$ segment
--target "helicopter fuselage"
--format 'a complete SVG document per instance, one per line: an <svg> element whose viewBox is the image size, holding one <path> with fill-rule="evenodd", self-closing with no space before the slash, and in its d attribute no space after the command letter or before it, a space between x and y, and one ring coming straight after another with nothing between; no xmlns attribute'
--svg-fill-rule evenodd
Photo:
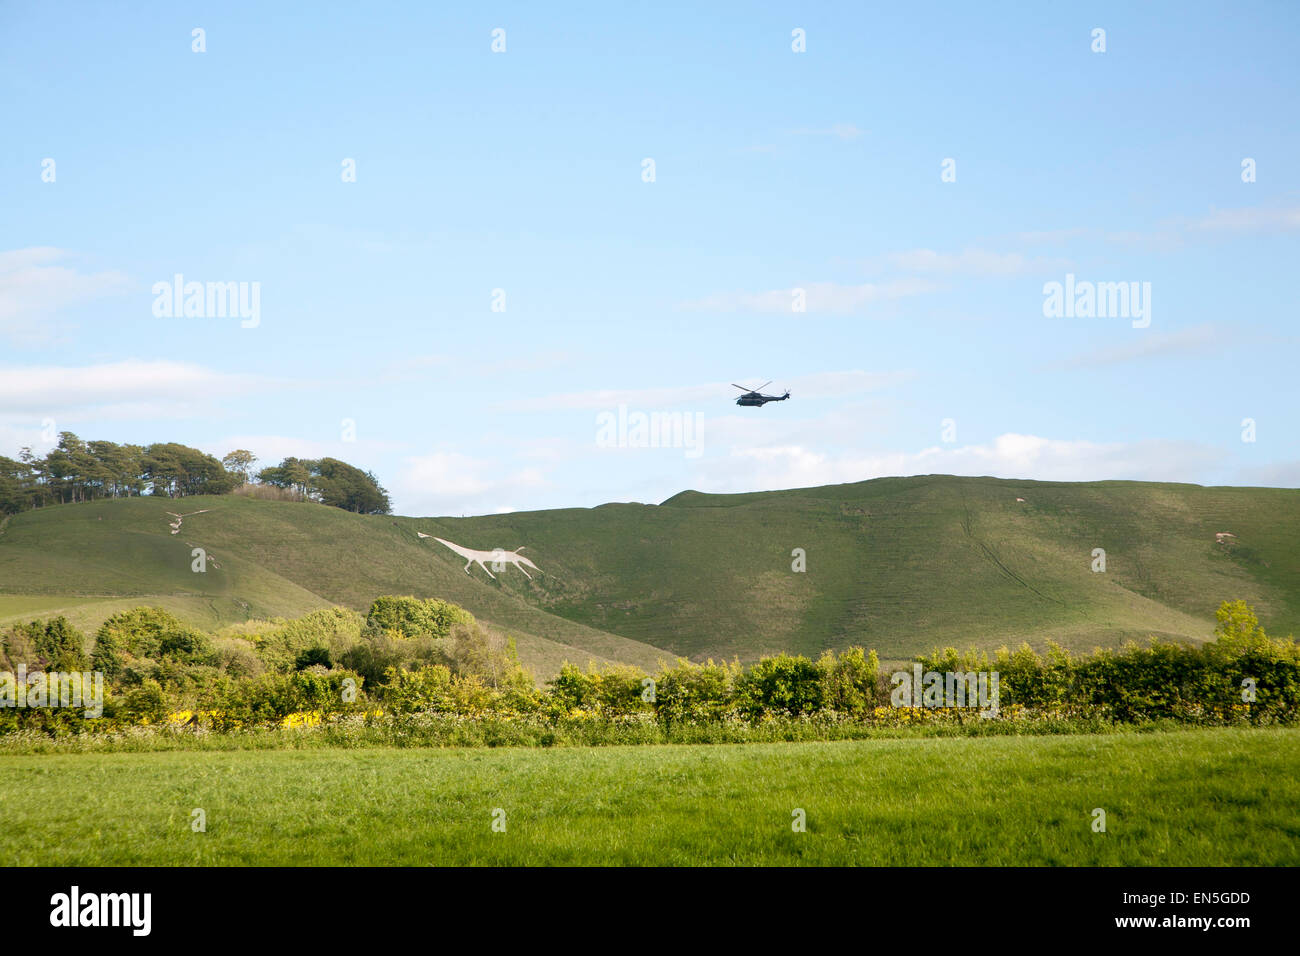
<svg viewBox="0 0 1300 956"><path fill-rule="evenodd" d="M789 395L778 396L764 395L757 393L751 393L740 396L735 403L742 406L751 406L760 407L768 402L777 401L783 401L788 399Z"/></svg>

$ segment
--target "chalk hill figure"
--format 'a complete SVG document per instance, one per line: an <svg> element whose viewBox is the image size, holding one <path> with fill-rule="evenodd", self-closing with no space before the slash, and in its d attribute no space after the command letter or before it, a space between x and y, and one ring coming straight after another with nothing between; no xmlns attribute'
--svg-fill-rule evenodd
<svg viewBox="0 0 1300 956"><path fill-rule="evenodd" d="M517 553L525 549L521 546L513 551L505 551L499 548L491 551L478 550L466 548L441 538L417 532L420 538L434 537L434 539L466 559L465 572L469 575L471 564L478 563L493 581L495 577L488 568L486 562L497 564L500 571L503 564L514 564L529 580L533 580L524 568L526 566L542 572L529 559Z"/></svg>

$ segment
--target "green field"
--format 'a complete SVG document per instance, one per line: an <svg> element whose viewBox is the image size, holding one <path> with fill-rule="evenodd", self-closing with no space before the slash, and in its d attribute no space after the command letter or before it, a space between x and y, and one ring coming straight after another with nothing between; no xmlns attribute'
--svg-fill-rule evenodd
<svg viewBox="0 0 1300 956"><path fill-rule="evenodd" d="M1063 483L929 476L722 497L685 491L660 505L627 504L457 519L361 516L320 505L221 497L121 499L51 507L16 515L0 535L0 621L62 612L85 630L132 603L158 604L205 629L262 616L293 616L335 603L362 610L381 593L450 599L517 637L521 658L546 678L564 661L617 660L652 669L675 656L753 659L781 651L810 655L855 644L878 650L883 661L900 661L944 645L990 649L1026 641L1041 650L1049 639L1081 652L1153 635L1196 642L1210 638L1219 602L1244 598L1276 637L1300 632L1300 490L1125 482ZM462 559L418 531L482 550L523 546L542 571L530 581L512 567L492 580L477 566L466 576ZM191 571L191 547L203 547L219 564L200 575ZM165 513L200 511L173 537ZM1106 573L1091 571L1093 548L1106 550ZM806 551L807 573L790 570L794 548Z"/></svg>
<svg viewBox="0 0 1300 956"><path fill-rule="evenodd" d="M6 835L0 859L5 865L639 864L644 865L1295 865L1300 862L1300 730L1216 730L1042 738L899 739L856 742L529 750L361 750L209 752L0 757L0 828ZM191 810L206 811L207 832L191 832ZM1092 832L1094 807L1106 810L1106 833ZM807 832L792 831L793 810L806 811ZM492 832L493 810L505 811L505 832Z"/></svg>

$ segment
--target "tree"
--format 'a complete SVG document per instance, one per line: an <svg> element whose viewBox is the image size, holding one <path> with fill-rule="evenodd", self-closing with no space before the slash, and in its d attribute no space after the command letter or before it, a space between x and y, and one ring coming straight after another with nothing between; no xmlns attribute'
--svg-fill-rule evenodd
<svg viewBox="0 0 1300 956"><path fill-rule="evenodd" d="M152 493L172 497L200 494L221 495L232 490L237 480L214 457L189 447L174 443L157 443L145 448L143 475L151 485Z"/></svg>
<svg viewBox="0 0 1300 956"><path fill-rule="evenodd" d="M0 455L0 515L15 514L29 507L29 494L24 479L27 469L23 463Z"/></svg>
<svg viewBox="0 0 1300 956"><path fill-rule="evenodd" d="M1216 612L1216 650L1230 657L1236 657L1248 652L1268 650L1270 642L1253 609L1243 600L1223 601Z"/></svg>
<svg viewBox="0 0 1300 956"><path fill-rule="evenodd" d="M174 442L155 443L145 447L100 440L85 442L72 432L60 432L57 445L42 458L36 457L29 446L22 449L17 461L0 456L0 515L12 514L51 503L87 502L105 497L223 495L251 481L258 458L248 449L235 449L220 460L199 450ZM392 511L388 494L373 474L331 457L315 460L287 457L279 464L256 471L256 481L293 491L302 498L362 514L387 514Z"/></svg>
<svg viewBox="0 0 1300 956"><path fill-rule="evenodd" d="M96 634L96 643L92 658L100 669L110 672L120 668L126 657L163 659L169 657L184 659L202 658L210 653L209 642L205 635L181 621L160 607L138 607L109 616Z"/></svg>
<svg viewBox="0 0 1300 956"><path fill-rule="evenodd" d="M321 503L341 508L360 514L387 514L391 512L391 505L386 490L381 487L372 473L366 472L339 460L327 457L314 464L315 484Z"/></svg>
<svg viewBox="0 0 1300 956"><path fill-rule="evenodd" d="M47 462L34 456L29 446L25 446L20 450L19 461L27 471L29 481L30 507L42 507L50 496L48 468Z"/></svg>
<svg viewBox="0 0 1300 956"><path fill-rule="evenodd" d="M66 618L60 616L45 623L44 632L35 641L36 649L48 662L47 667L51 670L66 672L83 670L86 660L84 649L85 639L81 632L75 629Z"/></svg>
<svg viewBox="0 0 1300 956"><path fill-rule="evenodd" d="M262 469L258 474L258 480L263 483L297 492L305 497L314 499L310 491L311 472L309 466L315 463L288 456L279 465Z"/></svg>
<svg viewBox="0 0 1300 956"><path fill-rule="evenodd" d="M306 499L362 514L387 514L392 511L388 493L379 484L374 475L334 458L308 460L289 457L278 465L262 469L258 474L258 480L265 484L297 491Z"/></svg>
<svg viewBox="0 0 1300 956"><path fill-rule="evenodd" d="M244 485L251 480L252 466L259 459L251 452L244 449L237 449L227 454L222 460L222 464L228 472L236 476L237 483L236 487Z"/></svg>
<svg viewBox="0 0 1300 956"><path fill-rule="evenodd" d="M60 502L76 502L82 500L82 496L89 457L83 441L72 432L60 432L58 444L46 455L46 466L51 484Z"/></svg>
<svg viewBox="0 0 1300 956"><path fill-rule="evenodd" d="M367 616L366 626L373 631L393 634L402 638L431 637L440 639L448 636L455 625L474 624L474 619L470 613L457 605L436 599L424 599L408 596L381 596L373 602Z"/></svg>
<svg viewBox="0 0 1300 956"><path fill-rule="evenodd" d="M87 446L91 456L96 460L103 495L117 497L139 495L145 486L141 476L144 449L136 445L120 445L106 441L91 441Z"/></svg>
<svg viewBox="0 0 1300 956"><path fill-rule="evenodd" d="M32 667L46 670L68 672L83 670L86 662L84 649L85 639L63 616L46 621L33 621L27 624L13 624L0 641L6 653L10 666L24 663Z"/></svg>

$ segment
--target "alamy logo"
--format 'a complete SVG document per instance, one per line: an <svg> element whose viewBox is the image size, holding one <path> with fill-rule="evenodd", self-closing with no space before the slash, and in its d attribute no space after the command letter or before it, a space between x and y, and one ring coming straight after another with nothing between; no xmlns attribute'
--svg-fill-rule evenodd
<svg viewBox="0 0 1300 956"><path fill-rule="evenodd" d="M619 405L617 412L603 411L596 416L596 445L601 448L672 448L685 449L685 458L698 458L702 454L701 437L703 413L629 411L627 405Z"/></svg>
<svg viewBox="0 0 1300 956"><path fill-rule="evenodd" d="M999 672L924 672L920 663L913 665L912 671L895 672L891 677L894 688L891 694L891 704L896 707L920 707L924 708L953 707L980 707L980 717L996 717L999 712Z"/></svg>
<svg viewBox="0 0 1300 956"><path fill-rule="evenodd" d="M73 885L69 893L56 893L51 898L50 925L56 927L130 927L136 937L149 936L151 929L151 893L81 893L78 886Z"/></svg>
<svg viewBox="0 0 1300 956"><path fill-rule="evenodd" d="M225 282L186 282L182 274L177 273L171 281L159 281L150 288L154 296L153 315L159 318L214 318L237 317L242 319L241 328L256 328L260 323L260 282L235 281Z"/></svg>
<svg viewBox="0 0 1300 956"><path fill-rule="evenodd" d="M103 672L78 673L34 671L28 674L25 664L20 664L16 672L0 672L0 707L26 709L63 707L84 708L84 717L91 719L103 716Z"/></svg>
<svg viewBox="0 0 1300 956"><path fill-rule="evenodd" d="M1108 282L1076 281L1074 274L1067 273L1064 284L1053 281L1043 285L1043 316L1050 318L1131 318L1133 328L1147 328L1151 321L1151 282Z"/></svg>

